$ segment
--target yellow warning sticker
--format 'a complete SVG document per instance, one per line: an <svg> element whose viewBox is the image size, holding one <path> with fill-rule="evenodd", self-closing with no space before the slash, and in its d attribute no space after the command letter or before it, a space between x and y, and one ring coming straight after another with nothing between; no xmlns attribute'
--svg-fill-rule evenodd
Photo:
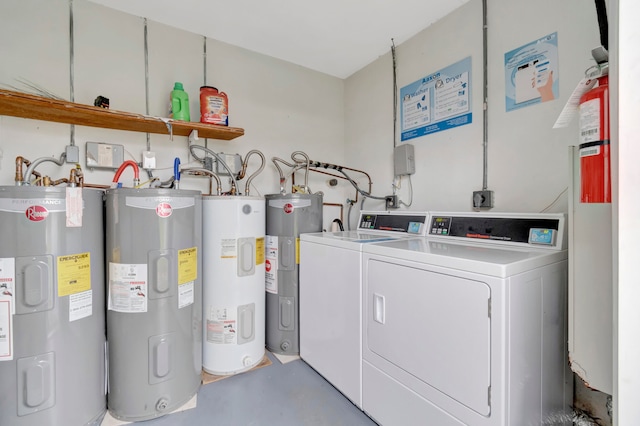
<svg viewBox="0 0 640 426"><path fill-rule="evenodd" d="M300 264L300 239L298 238L296 238L295 254L296 264Z"/></svg>
<svg viewBox="0 0 640 426"><path fill-rule="evenodd" d="M87 291L91 289L91 275L90 252L67 255L57 257L57 271L58 297L62 297Z"/></svg>
<svg viewBox="0 0 640 426"><path fill-rule="evenodd" d="M256 238L255 246L256 248L256 265L259 265L265 262L265 238L263 237L261 238Z"/></svg>
<svg viewBox="0 0 640 426"><path fill-rule="evenodd" d="M197 279L197 247L187 248L189 249L178 250L178 284L181 285L189 283Z"/></svg>

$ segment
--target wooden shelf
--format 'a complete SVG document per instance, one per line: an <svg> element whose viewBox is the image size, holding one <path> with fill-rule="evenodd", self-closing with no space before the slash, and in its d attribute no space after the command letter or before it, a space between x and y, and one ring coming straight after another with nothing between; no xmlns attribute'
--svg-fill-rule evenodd
<svg viewBox="0 0 640 426"><path fill-rule="evenodd" d="M168 125L160 118L125 112L41 97L28 94L0 89L0 115L10 116L79 125L102 128L169 135ZM176 121L172 120L169 123L173 130L173 135L182 136L188 136L193 130L197 130L199 138L207 138L225 140L231 140L244 135L244 129L193 122Z"/></svg>

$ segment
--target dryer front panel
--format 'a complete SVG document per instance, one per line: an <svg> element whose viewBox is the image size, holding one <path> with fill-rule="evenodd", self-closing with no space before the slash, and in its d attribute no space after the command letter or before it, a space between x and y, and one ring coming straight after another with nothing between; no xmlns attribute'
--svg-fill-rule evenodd
<svg viewBox="0 0 640 426"><path fill-rule="evenodd" d="M482 415L488 416L490 412L490 348L491 344L490 287L484 282L426 270L371 258L366 264L367 281L364 297L366 305L365 329L367 334L365 352L370 351L440 392Z"/></svg>

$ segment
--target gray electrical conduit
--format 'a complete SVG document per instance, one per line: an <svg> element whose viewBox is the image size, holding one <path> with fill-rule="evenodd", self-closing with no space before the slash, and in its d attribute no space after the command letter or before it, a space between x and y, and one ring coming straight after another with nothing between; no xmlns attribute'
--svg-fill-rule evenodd
<svg viewBox="0 0 640 426"><path fill-rule="evenodd" d="M331 169L341 173L344 177L363 197L360 208L362 211L365 198L369 198L379 200L386 200L386 197L372 196L370 192L366 192L359 188L358 184L343 170L346 169L362 173L369 179L369 191L371 191L372 184L370 176L364 172L356 169L352 169L328 163L323 163L316 161L309 161L305 164L296 160L293 154L292 157L299 165L302 164L306 167L323 167L326 169ZM350 205L347 216L347 226L350 231L350 216L352 204ZM292 167L294 166L284 163Z"/></svg>
<svg viewBox="0 0 640 426"><path fill-rule="evenodd" d="M337 170L335 171L344 170L353 171L362 174L366 176L368 180L369 192L371 192L372 188L372 181L370 175L363 170L355 169L344 166L329 163L325 163L317 161L310 161L310 167L317 168L323 168L329 170ZM336 177L343 178L337 175L326 173L325 174ZM322 171L312 169L313 171L320 172Z"/></svg>
<svg viewBox="0 0 640 426"><path fill-rule="evenodd" d="M363 197L379 200L386 200L386 197L374 196L369 193L364 191L358 187L357 183L343 170L336 170L338 171L344 175L345 177Z"/></svg>
<svg viewBox="0 0 640 426"><path fill-rule="evenodd" d="M234 189L238 190L239 186L238 182L235 176L229 167L219 155L210 149L199 145L189 145L189 149L194 158L202 163L205 160L200 158L195 154L194 149L200 149L214 156L220 164L222 164L232 178L233 182L232 184Z"/></svg>
<svg viewBox="0 0 640 426"><path fill-rule="evenodd" d="M488 27L487 22L487 0L482 0L482 7L483 31L483 145L483 179L482 190L485 191L488 189L488 125L489 121L488 114L488 44L487 31Z"/></svg>
<svg viewBox="0 0 640 426"><path fill-rule="evenodd" d="M46 162L53 162L59 166L63 165L66 158L66 153L63 152L58 160L52 157L41 157L33 161L28 167L25 172L23 176L23 181L25 185L30 185L28 178L39 164Z"/></svg>
<svg viewBox="0 0 640 426"><path fill-rule="evenodd" d="M204 168L184 168L186 169L181 169L181 173L190 174L195 174L197 173L206 174L216 180L216 195L221 195L222 192L221 181L218 175L212 171Z"/></svg>

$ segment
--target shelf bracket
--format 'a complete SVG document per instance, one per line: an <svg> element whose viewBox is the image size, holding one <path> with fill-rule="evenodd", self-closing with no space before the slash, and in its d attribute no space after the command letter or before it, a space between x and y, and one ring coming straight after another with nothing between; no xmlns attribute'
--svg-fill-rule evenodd
<svg viewBox="0 0 640 426"><path fill-rule="evenodd" d="M189 145L193 144L198 140L199 140L198 134L198 130L197 129L193 129L195 130L192 130L188 137L189 143Z"/></svg>

